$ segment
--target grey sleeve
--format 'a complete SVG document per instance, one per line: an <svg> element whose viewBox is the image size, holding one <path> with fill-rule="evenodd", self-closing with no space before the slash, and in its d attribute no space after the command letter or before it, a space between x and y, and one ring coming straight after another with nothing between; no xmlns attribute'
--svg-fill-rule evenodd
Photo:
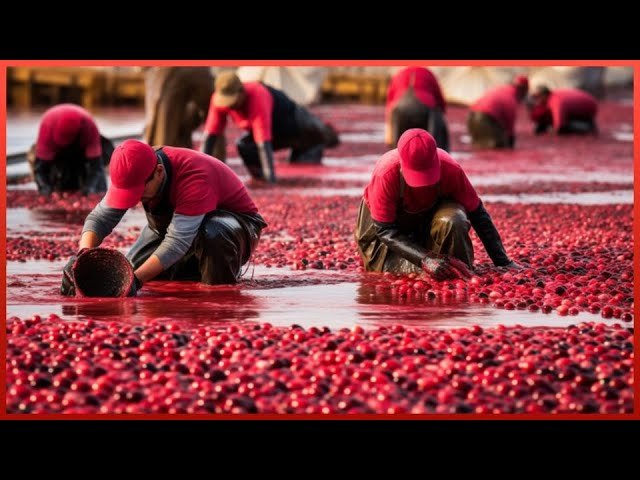
<svg viewBox="0 0 640 480"><path fill-rule="evenodd" d="M85 221L82 232L90 231L95 233L99 237L101 242L106 236L108 236L121 220L127 210L125 209L118 209L107 206L103 198L97 206L90 212Z"/></svg>
<svg viewBox="0 0 640 480"><path fill-rule="evenodd" d="M170 267L184 256L191 246L205 215L190 216L174 214L165 236L163 240L154 253L159 259L165 270Z"/></svg>

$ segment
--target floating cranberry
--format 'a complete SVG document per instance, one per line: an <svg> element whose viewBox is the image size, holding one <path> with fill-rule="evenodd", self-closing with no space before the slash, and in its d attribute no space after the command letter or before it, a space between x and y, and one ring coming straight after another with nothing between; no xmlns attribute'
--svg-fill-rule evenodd
<svg viewBox="0 0 640 480"><path fill-rule="evenodd" d="M603 307L601 312L601 316L604 318L612 318L613 316L614 311L613 308L607 305L608 306Z"/></svg>

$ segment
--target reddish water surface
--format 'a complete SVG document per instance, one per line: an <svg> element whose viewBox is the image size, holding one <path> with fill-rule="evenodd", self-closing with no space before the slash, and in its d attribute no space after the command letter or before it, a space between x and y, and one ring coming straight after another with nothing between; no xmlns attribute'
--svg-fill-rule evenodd
<svg viewBox="0 0 640 480"><path fill-rule="evenodd" d="M337 329L356 325L373 328L389 325L401 319L404 325L435 328L449 328L476 325L568 326L575 323L575 318L516 310L512 311L451 299L400 298L389 290L383 291L377 290L375 281L380 276L355 273L324 272L315 270L291 272L285 269L257 267L249 270L247 278L235 286L208 286L192 282L149 282L136 298L121 299L69 298L59 296L61 262L34 261L25 264L21 274L13 274L19 269L10 267L8 278L7 315L25 317L34 314L46 315L53 313L65 319L91 319L139 324L154 320L165 322L180 322L187 326L225 326L239 322L267 322L276 326L300 325L305 328L321 326ZM585 312L580 320L601 320L600 316ZM620 321L612 318L604 322L611 324Z"/></svg>
<svg viewBox="0 0 640 480"><path fill-rule="evenodd" d="M343 133L340 147L328 151L324 166L293 167L283 163L286 152L278 153L280 186L252 188L252 193L269 224L253 260L258 266L253 279L235 287L211 287L150 282L137 300L71 302L55 295L61 262L74 252L84 218L100 196L85 198L72 195L45 199L28 189L10 190L7 197L8 313L25 315L35 312L56 312L66 318L94 316L134 321L157 314L154 307L169 289L172 293L171 309L164 316L199 321L266 320L283 326L295 321L305 325L345 326L360 323L371 325L401 316L409 321L441 327L477 322L482 324L511 323L560 325L561 319L556 315L498 309L448 298L446 304L411 298L397 298L388 291L375 288L379 276L363 274L352 235L360 195L379 153L383 152L381 106L321 106L315 110ZM553 251L563 255L580 256L580 266L586 268L585 283L597 277L588 275L588 256L584 248L598 246L598 234L604 230L616 247L616 255L604 259L621 261L605 266L606 270L630 271L632 258L631 206L616 214L614 204L632 203L632 179L631 106L622 102L604 102L600 113L601 133L599 137L535 137L521 112L515 152L473 151L465 141L465 109L452 107L448 116L452 134L453 156L461 163L487 205L512 257L530 263L534 255L544 256ZM145 222L140 208L132 210L104 244L126 252ZM229 129L229 163L244 179L248 178L232 144L239 130ZM475 234L476 265L489 268L489 261ZM29 263L40 258L56 261L52 270L39 262ZM582 204L559 210L553 204ZM555 280L554 276L536 274L535 279ZM581 315L592 317L583 307ZM325 275L304 273L312 270ZM280 268L277 274L268 267Z"/></svg>

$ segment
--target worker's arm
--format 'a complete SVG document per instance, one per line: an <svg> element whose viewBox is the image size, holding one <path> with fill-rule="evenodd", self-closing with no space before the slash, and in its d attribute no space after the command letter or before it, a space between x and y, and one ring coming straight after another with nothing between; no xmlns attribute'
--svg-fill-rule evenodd
<svg viewBox="0 0 640 480"><path fill-rule="evenodd" d="M261 167L264 179L268 182L275 183L276 181L274 165L274 156L273 149L271 141L265 141L265 142L257 144L257 148L260 160Z"/></svg>
<svg viewBox="0 0 640 480"><path fill-rule="evenodd" d="M421 266L421 262L427 253L427 249L415 242L400 230L397 219L397 205L402 202L400 188L399 173L390 171L380 177L374 176L369 187L369 200L367 204L374 225L377 238L391 250L417 266Z"/></svg>
<svg viewBox="0 0 640 480"><path fill-rule="evenodd" d="M99 246L105 237L109 235L122 219L127 210L125 209L118 209L107 206L104 199L90 212L85 221L81 236L79 248L91 248Z"/></svg>
<svg viewBox="0 0 640 480"><path fill-rule="evenodd" d="M140 284L143 284L148 281L154 278L165 270L159 258L153 253L134 273L136 278L139 280Z"/></svg>
<svg viewBox="0 0 640 480"><path fill-rule="evenodd" d="M379 240L386 245L393 252L399 255L422 269L437 280L442 280L456 278L467 278L472 275L464 263L448 255L435 254L424 247L418 244L406 235L401 232L395 223L381 223L374 220L374 224L377 230L376 234Z"/></svg>
<svg viewBox="0 0 640 480"><path fill-rule="evenodd" d="M415 265L420 267L422 259L427 255L427 249L415 242L408 236L402 233L395 223L386 223L378 222L374 220L374 224L376 228L376 235L380 241L386 245L391 251L401 256Z"/></svg>
<svg viewBox="0 0 640 480"><path fill-rule="evenodd" d="M205 134L205 136L202 145L202 152L208 155L210 155L226 163L226 143L224 134L214 135L216 134Z"/></svg>
<svg viewBox="0 0 640 480"><path fill-rule="evenodd" d="M486 251L496 267L497 266L515 266L516 264L510 260L506 252L499 234L489 214L481 201L479 205L473 212L468 213L468 217L471 224L483 244Z"/></svg>
<svg viewBox="0 0 640 480"><path fill-rule="evenodd" d="M99 246L101 242L101 240L95 232L91 231L87 231L82 233L79 245L79 250L82 250L86 248L93 248Z"/></svg>
<svg viewBox="0 0 640 480"><path fill-rule="evenodd" d="M201 148L202 153L216 157L224 162L226 159L226 150L221 147L224 143L224 135L227 119L227 111L216 107L214 102L215 92L211 98L209 109L205 123L204 130L204 136Z"/></svg>
<svg viewBox="0 0 640 480"><path fill-rule="evenodd" d="M52 191L52 187L50 181L51 168L52 162L50 161L46 161L36 157L34 163L34 180L37 186L39 193L43 195L49 195Z"/></svg>
<svg viewBox="0 0 640 480"><path fill-rule="evenodd" d="M204 217L204 215L189 216L186 215L174 214L164 239L152 255L139 267L135 270L135 275L142 284L154 278L180 260L187 253L193 242Z"/></svg>

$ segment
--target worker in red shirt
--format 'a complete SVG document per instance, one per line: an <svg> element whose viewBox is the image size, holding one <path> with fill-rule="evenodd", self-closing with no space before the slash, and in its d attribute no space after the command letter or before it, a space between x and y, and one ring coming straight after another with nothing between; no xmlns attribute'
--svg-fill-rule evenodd
<svg viewBox="0 0 640 480"><path fill-rule="evenodd" d="M144 141L150 145L168 145L178 147L192 148L192 133L204 122L208 109L210 99L214 89L214 78L209 67L150 67L145 73L145 118Z"/></svg>
<svg viewBox="0 0 640 480"><path fill-rule="evenodd" d="M47 195L54 191L80 191L84 194L106 191L106 176L104 167L108 165L110 156L113 151L113 144L99 133L97 126L90 113L78 105L70 104L61 104L48 109L42 116L37 139L28 154L28 159L39 193Z"/></svg>
<svg viewBox="0 0 640 480"><path fill-rule="evenodd" d="M522 269L507 256L500 237L489 214L460 166L447 152L438 148L432 136L423 129L409 129L400 137L397 148L385 153L377 163L360 205L355 235L366 271L405 273L426 272L437 280L468 277L474 261L474 252L469 233L471 226L476 232L495 266Z"/></svg>
<svg viewBox="0 0 640 480"><path fill-rule="evenodd" d="M259 180L264 180L272 183L276 181L274 166L273 152L282 149L291 148L290 163L297 164L309 163L320 164L325 147L335 147L339 142L337 134L332 126L324 123L306 109L294 102L281 91L259 82L242 83L234 72L220 72L216 77L214 93L211 100L208 116L205 125L205 136L202 149L204 153L213 154L225 161L223 149L218 147L220 137L224 132L228 114L232 118L235 124L248 132L237 141L238 152L252 177Z"/></svg>
<svg viewBox="0 0 640 480"><path fill-rule="evenodd" d="M515 123L517 115L518 106L526 97L528 90L528 78L519 74L510 85L506 85L492 89L471 105L467 121L468 130L472 138L472 146L480 148L515 148Z"/></svg>
<svg viewBox="0 0 640 480"><path fill-rule="evenodd" d="M399 137L407 130L411 128L422 128L430 132L440 147L445 150L449 151L449 133L445 116L446 110L446 104L440 87L436 78L428 68L411 66L400 70L392 77L388 90L385 111L385 142L388 148L395 148Z"/></svg>
<svg viewBox="0 0 640 480"><path fill-rule="evenodd" d="M235 284L241 276L241 266L246 264L257 245L261 231L266 225L243 183L227 165L215 158L190 149L165 146L154 151L148 144L135 140L127 140L115 149L110 166L111 183L105 196L89 215L85 221L79 244L79 252L86 248L97 247L121 220L127 210L142 201L148 223L127 255L134 268L135 279L130 295L135 295L144 283L154 278L199 281L206 284ZM65 265L61 292L65 295L74 295L72 267L76 255Z"/></svg>
<svg viewBox="0 0 640 480"><path fill-rule="evenodd" d="M598 108L596 99L588 93L577 89L557 89L553 91L541 84L536 90L527 104L530 112L530 116L536 126L535 133L539 135L545 133L550 127L558 134L586 134L590 133L597 134L598 130L595 120Z"/></svg>

